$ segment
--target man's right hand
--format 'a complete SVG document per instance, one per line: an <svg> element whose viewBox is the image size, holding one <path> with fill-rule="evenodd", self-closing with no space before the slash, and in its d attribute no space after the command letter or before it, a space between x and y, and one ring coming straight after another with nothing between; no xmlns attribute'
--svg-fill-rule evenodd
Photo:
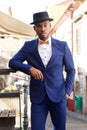
<svg viewBox="0 0 87 130"><path fill-rule="evenodd" d="M42 72L40 70L33 67L31 67L29 71L30 71L30 73L34 79L39 80L43 80L44 77L43 76Z"/></svg>

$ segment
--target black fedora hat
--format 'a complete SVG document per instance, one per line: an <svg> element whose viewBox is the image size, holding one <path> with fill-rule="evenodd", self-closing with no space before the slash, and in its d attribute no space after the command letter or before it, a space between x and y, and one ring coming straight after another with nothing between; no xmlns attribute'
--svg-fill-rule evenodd
<svg viewBox="0 0 87 130"><path fill-rule="evenodd" d="M53 21L53 19L49 17L48 13L45 11L44 12L40 12L33 14L33 22L29 24L35 24L39 22L45 21L49 20L47 21Z"/></svg>

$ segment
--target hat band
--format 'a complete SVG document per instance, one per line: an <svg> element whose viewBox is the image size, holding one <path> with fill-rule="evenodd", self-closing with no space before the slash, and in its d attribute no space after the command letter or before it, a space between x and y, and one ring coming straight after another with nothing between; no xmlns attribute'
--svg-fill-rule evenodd
<svg viewBox="0 0 87 130"><path fill-rule="evenodd" d="M31 23L32 24L44 21L53 21L53 19L49 18L45 19L39 19Z"/></svg>

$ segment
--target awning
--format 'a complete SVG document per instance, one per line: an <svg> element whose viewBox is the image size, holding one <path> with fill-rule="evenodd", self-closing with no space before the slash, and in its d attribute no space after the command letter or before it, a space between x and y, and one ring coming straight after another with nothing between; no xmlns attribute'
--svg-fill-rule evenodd
<svg viewBox="0 0 87 130"><path fill-rule="evenodd" d="M3 33L6 34L20 36L30 37L34 37L35 35L35 33L32 26L31 26L16 19L11 16L8 15L0 11L0 31L3 35Z"/></svg>

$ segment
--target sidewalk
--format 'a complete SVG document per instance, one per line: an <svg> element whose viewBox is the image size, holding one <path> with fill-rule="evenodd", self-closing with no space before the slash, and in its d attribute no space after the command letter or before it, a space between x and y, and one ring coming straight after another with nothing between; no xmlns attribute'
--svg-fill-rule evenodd
<svg viewBox="0 0 87 130"><path fill-rule="evenodd" d="M76 112L75 112L67 110L67 117L66 126L66 130L87 130L87 116L85 116L79 112L80 113ZM46 126L46 130L52 130L52 124L50 118L50 116L48 116L47 125Z"/></svg>
<svg viewBox="0 0 87 130"><path fill-rule="evenodd" d="M66 130L87 130L87 117L86 117L79 113L68 111L67 112L67 119L66 126Z"/></svg>
<svg viewBox="0 0 87 130"><path fill-rule="evenodd" d="M82 112L76 112L75 110L75 112L67 110L67 115L81 120L86 121L87 121L87 114L86 116L82 114L80 113Z"/></svg>

